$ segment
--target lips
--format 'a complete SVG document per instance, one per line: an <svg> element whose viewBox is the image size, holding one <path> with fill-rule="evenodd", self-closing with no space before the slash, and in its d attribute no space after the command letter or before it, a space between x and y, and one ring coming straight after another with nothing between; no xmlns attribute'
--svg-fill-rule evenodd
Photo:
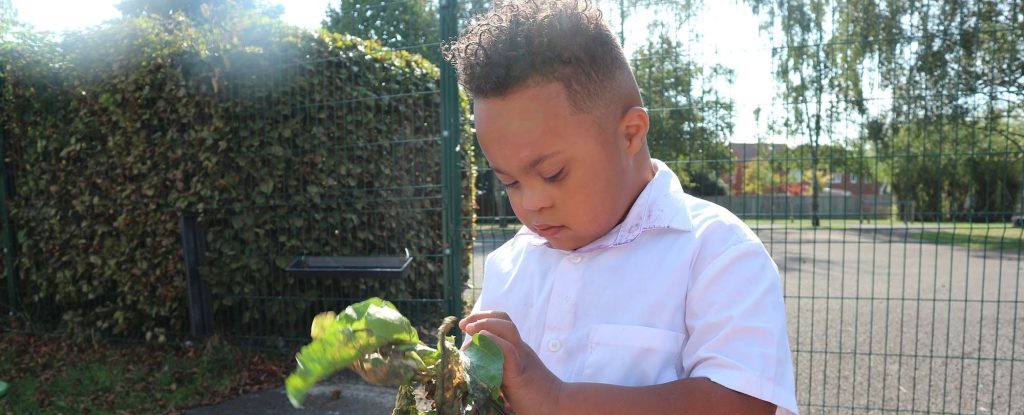
<svg viewBox="0 0 1024 415"><path fill-rule="evenodd" d="M564 226L550 225L543 224L539 224L533 226L535 232L540 236L547 238L554 236L561 232L564 228Z"/></svg>

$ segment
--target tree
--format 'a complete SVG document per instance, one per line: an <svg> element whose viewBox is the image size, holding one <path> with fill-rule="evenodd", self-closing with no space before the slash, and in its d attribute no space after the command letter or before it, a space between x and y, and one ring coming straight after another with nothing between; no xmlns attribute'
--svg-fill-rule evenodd
<svg viewBox="0 0 1024 415"><path fill-rule="evenodd" d="M761 159L759 158L746 163L743 172L743 183L742 190L744 194L769 194L778 191L786 181L786 174L779 163L768 159Z"/></svg>
<svg viewBox="0 0 1024 415"><path fill-rule="evenodd" d="M230 6L235 8L253 11L262 16L273 18L279 18L283 13L284 9L282 5L268 5L262 0L123 0L115 6L127 17L137 17L143 14L152 14L164 16L179 12L197 21L201 21L208 17L210 10Z"/></svg>
<svg viewBox="0 0 1024 415"><path fill-rule="evenodd" d="M816 179L812 177L803 179L808 183L818 179L819 187L824 186L828 181L828 174L835 173L854 175L866 181L876 180L876 173L871 164L872 157L868 153L860 141L855 140L849 145L835 143L821 144L815 150L811 144L802 144L790 149L783 150L776 155L775 159L780 161L782 167L787 170L798 170L813 176L821 176ZM816 152L818 161L817 165L818 173L814 174L811 170L812 152Z"/></svg>
<svg viewBox="0 0 1024 415"><path fill-rule="evenodd" d="M835 21L835 17L826 14L828 10L835 12L828 0L812 0L805 2L793 2L782 0L773 3L769 0L747 0L757 13L763 7L769 11L769 23L764 27L770 32L776 22L784 35L785 48L773 48L773 56L777 63L775 77L783 87L780 94L786 106L786 117L782 121L784 129L791 134L804 134L809 145L810 167L812 174L812 226L820 226L819 207L820 184L817 176L819 169L819 148L823 134L831 139L831 122L846 109L853 109L859 112L864 112L863 100L848 98L860 96L859 90L848 90L851 85L860 86L859 82L849 82L845 61L835 59L833 45L827 43L827 28Z"/></svg>
<svg viewBox="0 0 1024 415"><path fill-rule="evenodd" d="M1019 2L1000 2L976 0L939 0L911 2L872 0L819 0L800 2L781 0L746 0L754 11L766 17L765 32L781 31L786 45L776 49L776 78L784 88L782 94L790 107L786 127L800 126L812 145L817 147L817 139L849 111L848 118L860 119L863 135L876 153L903 154L905 159L889 158L900 166L891 168L896 196L926 205L931 209L974 209L992 204L981 203L965 204L943 198L958 197L960 190L943 188L954 184L940 178L952 173L936 167L954 169L958 166L926 162L916 154L949 148L961 157L970 158L975 154L999 152L1002 145L1024 153L1024 135L1005 120L1019 118L1024 110L1024 48L1018 34L1024 31L1024 11ZM891 102L870 104L865 94L870 77L881 81L873 88L891 96ZM1003 181L996 185L981 181L964 184L967 190L982 185L991 188L1013 188L1013 182ZM984 140L964 141L958 136L984 130ZM919 180L931 180L932 191L921 191Z"/></svg>
<svg viewBox="0 0 1024 415"><path fill-rule="evenodd" d="M648 142L652 155L667 161L677 161L683 164L678 171L686 189L704 195L722 195L727 193L728 187L718 179L719 174L732 169L733 155L726 140L732 132L733 103L719 95L712 84L718 78L731 83L732 71L718 65L706 68L688 59L681 43L662 31L660 35L651 39L634 54L632 66L645 104L650 110L650 128Z"/></svg>
<svg viewBox="0 0 1024 415"><path fill-rule="evenodd" d="M436 64L440 63L438 14L432 2L427 0L339 0L336 7L329 4L322 26L325 30L337 33L346 33L360 38L377 40L386 46L397 49L403 49L422 55Z"/></svg>

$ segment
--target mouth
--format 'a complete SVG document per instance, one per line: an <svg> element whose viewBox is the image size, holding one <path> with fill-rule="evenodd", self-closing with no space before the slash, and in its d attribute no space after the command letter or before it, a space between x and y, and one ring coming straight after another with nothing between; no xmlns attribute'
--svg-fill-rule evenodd
<svg viewBox="0 0 1024 415"><path fill-rule="evenodd" d="M554 236L561 232L564 228L564 226L542 224L538 224L533 226L534 231L539 235L546 238L549 238Z"/></svg>

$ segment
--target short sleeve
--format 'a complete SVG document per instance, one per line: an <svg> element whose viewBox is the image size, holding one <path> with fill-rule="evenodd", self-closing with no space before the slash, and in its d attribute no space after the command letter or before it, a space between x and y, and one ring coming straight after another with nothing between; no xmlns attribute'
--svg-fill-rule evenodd
<svg viewBox="0 0 1024 415"><path fill-rule="evenodd" d="M778 269L761 243L756 240L745 240L707 261L707 265L695 270L687 292L685 324L690 337L683 349L683 368L688 377L706 377L723 386L774 404L778 407L776 414L795 414L799 411L796 404L794 374L786 324L786 317Z"/></svg>

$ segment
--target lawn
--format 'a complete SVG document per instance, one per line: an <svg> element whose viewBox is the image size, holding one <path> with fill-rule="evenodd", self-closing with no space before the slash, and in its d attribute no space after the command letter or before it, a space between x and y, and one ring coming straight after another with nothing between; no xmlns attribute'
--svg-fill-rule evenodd
<svg viewBox="0 0 1024 415"><path fill-rule="evenodd" d="M957 222L906 222L890 220L875 220L862 222L856 219L823 219L818 230L839 230L870 226L907 230L908 242L924 242L981 249L1021 250L1024 246L1024 229L1014 227L1009 223ZM763 228L771 226L789 229L813 230L809 219L789 220L772 220L756 219L744 221L753 228Z"/></svg>
<svg viewBox="0 0 1024 415"><path fill-rule="evenodd" d="M921 231L910 233L914 237L925 242L966 247L974 249L995 249L1019 251L1024 247L1024 229L1018 228L985 229L964 227L964 228Z"/></svg>
<svg viewBox="0 0 1024 415"><path fill-rule="evenodd" d="M215 403L246 392L282 385L288 361L282 356L245 352L218 342L211 342L202 347L144 345L116 346L105 344L73 342L63 339L0 331L0 380L9 384L6 396L0 397L0 414L52 414L75 413L90 414L109 413L116 414L181 413L186 408Z"/></svg>

